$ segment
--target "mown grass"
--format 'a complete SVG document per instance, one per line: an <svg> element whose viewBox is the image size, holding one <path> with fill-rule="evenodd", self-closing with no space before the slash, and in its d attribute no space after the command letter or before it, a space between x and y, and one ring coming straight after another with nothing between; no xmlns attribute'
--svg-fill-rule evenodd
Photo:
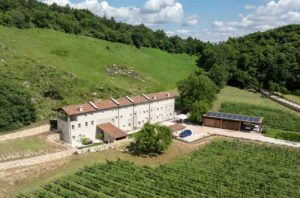
<svg viewBox="0 0 300 198"><path fill-rule="evenodd" d="M0 26L0 79L7 81L16 81L31 93L33 101L37 108L38 116L38 120L42 120L51 117L55 117L56 108L66 105L74 104L97 98L105 98L139 94L165 90L174 90L176 87L176 82L184 78L197 69L195 60L197 58L184 54L172 54L156 49L145 48L139 49L132 46L109 42L82 36L72 35L52 30L40 29L17 29ZM124 66L130 71L134 71L139 78L124 75L114 74L109 74L106 70L114 64ZM47 97L47 91L55 91L60 96L56 98Z"/></svg>
<svg viewBox="0 0 300 198"><path fill-rule="evenodd" d="M12 140L4 141L0 142L0 158L7 158L8 160L20 158L24 157L33 156L37 154L42 154L46 152L50 152L55 150L51 145L46 142L44 137L40 136L33 136L31 137L19 138Z"/></svg>
<svg viewBox="0 0 300 198"><path fill-rule="evenodd" d="M217 100L213 103L213 107L209 110L214 111L218 111L221 107L222 103L228 102L237 103L242 103L255 105L259 105L265 107L276 109L278 109L292 113L297 115L300 116L300 113L290 109L265 97L260 94L262 93L259 93L242 89L236 88L237 87L225 86L227 87L223 88L217 96Z"/></svg>
<svg viewBox="0 0 300 198"><path fill-rule="evenodd" d="M299 104L300 104L300 96L296 95L288 94L289 95L284 95L285 98L295 102Z"/></svg>
<svg viewBox="0 0 300 198"><path fill-rule="evenodd" d="M277 129L267 128L266 135L269 137L280 139L291 141L298 142L300 142L300 133L298 132L293 132Z"/></svg>
<svg viewBox="0 0 300 198"><path fill-rule="evenodd" d="M130 197L134 196L145 197L300 197L300 192L298 189L300 182L300 152L295 149L289 149L281 147L261 145L253 143L248 143L236 141L223 141L216 141L193 153L177 161L154 169L149 167L142 167L126 161L108 162L105 164L97 164L78 171L74 174L64 177L42 186L31 193L38 196L41 195L46 196L54 193L63 196L72 195L76 197L93 194L105 197Z"/></svg>

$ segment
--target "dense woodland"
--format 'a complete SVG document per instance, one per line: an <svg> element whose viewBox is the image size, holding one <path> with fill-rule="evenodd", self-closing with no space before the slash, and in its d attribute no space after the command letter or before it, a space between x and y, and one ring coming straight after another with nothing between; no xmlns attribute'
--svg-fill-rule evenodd
<svg viewBox="0 0 300 198"><path fill-rule="evenodd" d="M231 85L243 88L252 87L250 88L261 87L266 88L272 91L277 91L284 92L291 91L297 94L300 94L300 25L290 25L263 32L258 32L239 38L230 38L228 41L215 45L208 46L203 52L198 61L198 65L210 72L210 76L218 86L223 86L227 83Z"/></svg>
<svg viewBox="0 0 300 198"><path fill-rule="evenodd" d="M7 26L12 26L20 28L32 28L30 27L47 28L62 31L67 33L84 35L114 42L118 42L131 45L134 45L139 48L144 47L158 48L173 53L185 53L193 55L199 54L204 48L206 44L198 39L191 38L183 39L177 36L168 37L164 31L160 30L154 31L142 24L135 26L115 21L113 18L109 19L96 16L87 10L73 9L68 6L64 7L59 6L56 4L48 5L41 3L36 0L0 0L0 24Z"/></svg>

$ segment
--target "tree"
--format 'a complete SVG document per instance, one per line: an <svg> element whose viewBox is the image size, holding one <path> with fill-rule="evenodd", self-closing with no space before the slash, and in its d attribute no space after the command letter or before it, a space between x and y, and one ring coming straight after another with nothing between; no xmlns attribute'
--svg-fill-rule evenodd
<svg viewBox="0 0 300 198"><path fill-rule="evenodd" d="M192 110L192 106L195 102L200 101L204 101L208 103L209 103L213 102L216 98L216 93L217 95L218 88L210 78L204 75L200 74L201 75L193 74L187 78L181 81L177 84L177 87L179 92L179 96L176 101L177 108L183 112L185 113L190 111Z"/></svg>
<svg viewBox="0 0 300 198"><path fill-rule="evenodd" d="M20 86L10 81L9 83L4 82L0 80L0 88L1 92L0 97L0 131L12 130L31 123L35 121L36 117L36 112L30 96L28 93L20 89Z"/></svg>
<svg viewBox="0 0 300 198"><path fill-rule="evenodd" d="M216 64L210 69L209 74L209 76L219 88L224 88L224 86L225 86L227 82L228 74L226 70L225 66L217 64Z"/></svg>
<svg viewBox="0 0 300 198"><path fill-rule="evenodd" d="M193 102L192 109L189 116L189 120L194 123L198 123L202 121L202 115L206 113L207 112L210 105L207 102L203 101L196 101L194 104Z"/></svg>
<svg viewBox="0 0 300 198"><path fill-rule="evenodd" d="M171 131L168 127L155 124L146 123L143 128L138 134L136 138L136 147L137 151L138 151L145 154L159 154L161 153L168 148L171 143L172 138L171 135Z"/></svg>

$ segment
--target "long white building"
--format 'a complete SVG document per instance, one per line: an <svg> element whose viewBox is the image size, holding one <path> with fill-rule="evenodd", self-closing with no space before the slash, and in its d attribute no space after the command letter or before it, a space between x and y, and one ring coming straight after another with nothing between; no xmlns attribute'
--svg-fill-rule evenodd
<svg viewBox="0 0 300 198"><path fill-rule="evenodd" d="M97 142L96 135L102 133L105 141L113 142L119 139L126 138L127 134L126 132L142 128L146 122L155 123L160 122L174 118L175 114L175 95L169 92L160 92L156 93L136 96L131 97L127 96L119 99L114 99L112 98L108 100L89 102L82 104L63 107L58 110L58 130L61 131L61 139L73 146L81 146L82 137L86 137Z"/></svg>

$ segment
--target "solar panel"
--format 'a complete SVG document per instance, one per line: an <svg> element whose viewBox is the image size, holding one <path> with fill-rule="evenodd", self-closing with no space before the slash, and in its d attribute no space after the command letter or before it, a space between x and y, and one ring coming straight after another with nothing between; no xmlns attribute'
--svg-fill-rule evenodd
<svg viewBox="0 0 300 198"><path fill-rule="evenodd" d="M234 114L219 112L208 112L206 115L209 117L219 118L222 119L233 120L246 122L259 123L260 121L260 117L248 116L246 116Z"/></svg>

